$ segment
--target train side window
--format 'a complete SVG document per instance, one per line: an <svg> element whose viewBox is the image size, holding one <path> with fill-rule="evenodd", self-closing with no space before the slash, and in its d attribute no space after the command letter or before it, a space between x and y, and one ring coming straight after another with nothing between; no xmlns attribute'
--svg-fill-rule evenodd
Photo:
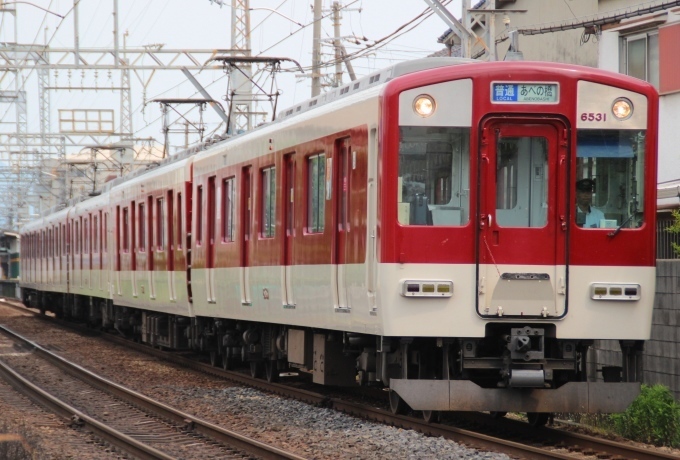
<svg viewBox="0 0 680 460"><path fill-rule="evenodd" d="M75 226L75 240L76 238L75 245L75 254L80 254L81 250L82 234L81 236L80 229L80 222L76 219Z"/></svg>
<svg viewBox="0 0 680 460"><path fill-rule="evenodd" d="M261 188L262 192L261 223L261 236L264 238L273 238L275 234L276 218L275 214L276 208L276 172L275 167L270 167L261 170Z"/></svg>
<svg viewBox="0 0 680 460"><path fill-rule="evenodd" d="M201 246L203 237L203 186L198 186L197 188L196 205L197 210L196 225L196 244Z"/></svg>
<svg viewBox="0 0 680 460"><path fill-rule="evenodd" d="M644 223L644 192L645 146L646 130L621 130L581 129L577 131L576 179L572 185L577 190L574 194L575 222L577 226L585 228L638 228Z"/></svg>
<svg viewBox="0 0 680 460"><path fill-rule="evenodd" d="M470 136L470 128L414 126L400 126L398 186L397 191L398 222L403 225L454 226L466 225L469 220L470 156L469 140Z"/></svg>
<svg viewBox="0 0 680 460"><path fill-rule="evenodd" d="M326 157L324 153L313 155L307 158L307 233L323 233L325 225L325 206L326 184Z"/></svg>
<svg viewBox="0 0 680 460"><path fill-rule="evenodd" d="M129 218L129 210L126 206L123 210L122 236L123 250L125 252L129 252L129 223L130 225Z"/></svg>
<svg viewBox="0 0 680 460"><path fill-rule="evenodd" d="M107 212L108 213L104 213L103 219L102 240L102 253L107 253L108 251L108 237L107 233L108 229L108 220L109 213Z"/></svg>
<svg viewBox="0 0 680 460"><path fill-rule="evenodd" d="M138 203L138 220L139 224L138 231L138 249L140 252L144 252L146 247L146 235L145 231L146 225L146 212L144 203Z"/></svg>
<svg viewBox="0 0 680 460"><path fill-rule="evenodd" d="M184 232L183 223L182 193L177 193L177 250L181 250L183 246L182 241L182 236Z"/></svg>
<svg viewBox="0 0 680 460"><path fill-rule="evenodd" d="M235 181L234 177L223 180L222 187L222 242L234 242L234 185Z"/></svg>
<svg viewBox="0 0 680 460"><path fill-rule="evenodd" d="M99 220L97 215L93 216L93 253L99 253Z"/></svg>
<svg viewBox="0 0 680 460"><path fill-rule="evenodd" d="M164 201L163 197L156 200L156 227L157 231L156 238L156 243L158 250L164 250L165 246L165 222Z"/></svg>

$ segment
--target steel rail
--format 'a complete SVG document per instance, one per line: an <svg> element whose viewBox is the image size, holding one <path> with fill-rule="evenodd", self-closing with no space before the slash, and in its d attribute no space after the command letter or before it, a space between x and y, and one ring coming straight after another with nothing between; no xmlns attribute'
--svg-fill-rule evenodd
<svg viewBox="0 0 680 460"><path fill-rule="evenodd" d="M304 460L304 458L239 434L178 410L102 377L72 362L49 351L39 345L4 326L0 325L0 331L30 346L34 352L70 375L100 390L113 395L161 418L179 424L183 424L187 430L203 435L209 438L250 453L263 459L278 460Z"/></svg>
<svg viewBox="0 0 680 460"><path fill-rule="evenodd" d="M81 425L98 437L127 453L144 460L172 460L175 458L168 455L134 439L96 420L50 394L24 378L9 367L4 362L0 361L0 375L15 389L37 403L66 420Z"/></svg>
<svg viewBox="0 0 680 460"><path fill-rule="evenodd" d="M237 372L224 370L182 355L157 349L110 334L102 334L103 338L178 365L252 387L316 405L321 405L339 410L351 415L416 431L472 445L480 449L499 450L525 458L538 459L552 458L565 459L574 459L573 455L554 452L541 448L504 440L467 430L442 424L426 423L418 418L395 415L387 411L326 396L322 394L277 383L272 383ZM641 448L591 436L548 428L532 428L533 432L544 438L549 437L565 444L564 448L578 445L579 449L596 451L626 458L634 458L639 460L672 459L678 460L678 456L653 449ZM508 419L501 419L493 422L510 429L526 429L526 423ZM72 329L83 330L70 323L36 314L36 316L56 322ZM470 415L472 419L483 419L488 423L488 416L480 413ZM8 302L8 304L24 311L27 309Z"/></svg>

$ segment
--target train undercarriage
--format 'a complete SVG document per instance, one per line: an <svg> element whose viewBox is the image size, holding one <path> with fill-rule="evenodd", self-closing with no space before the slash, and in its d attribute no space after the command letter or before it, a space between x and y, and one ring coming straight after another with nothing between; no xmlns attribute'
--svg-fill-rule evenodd
<svg viewBox="0 0 680 460"><path fill-rule="evenodd" d="M551 412L616 412L624 409L638 395L642 376L642 341L620 341L623 356L621 365L602 368L603 381L588 382L586 359L592 340L557 340L555 325L536 323L489 323L484 338L383 337L363 334L216 318L190 318L118 306L104 299L68 294L48 293L25 289L23 301L26 306L52 312L58 317L116 331L124 336L153 346L176 350L190 350L206 354L212 365L225 368L249 367L252 376L275 381L283 371L309 372L314 383L338 386L377 386L389 389L391 411L404 414L409 408L421 411L426 420L435 420L441 411L489 411L501 415L507 412L526 412L534 425L545 424Z"/></svg>

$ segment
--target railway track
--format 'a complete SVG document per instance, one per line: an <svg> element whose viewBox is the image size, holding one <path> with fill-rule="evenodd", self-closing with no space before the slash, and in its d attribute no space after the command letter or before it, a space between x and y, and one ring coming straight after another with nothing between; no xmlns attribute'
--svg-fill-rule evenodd
<svg viewBox="0 0 680 460"><path fill-rule="evenodd" d="M465 414L456 420L454 427L449 419L441 423L427 423L419 418L394 415L373 405L353 402L321 393L278 383L271 383L236 371L226 371L181 354L156 349L109 334L101 334L108 340L176 364L201 372L227 379L234 382L313 404L332 408L362 418L449 439L482 450L502 452L514 457L533 459L570 459L587 457L606 459L678 459L678 456L647 448L639 448L631 445L556 429L546 428L537 429L519 421L507 419L495 419L485 414ZM91 329L79 329L92 334ZM71 323L64 324L73 328Z"/></svg>
<svg viewBox="0 0 680 460"><path fill-rule="evenodd" d="M242 458L246 455L264 459L301 459L304 458L246 437L177 410L101 377L77 365L66 360L4 327L0 326L5 340L12 340L15 344L11 355L0 356L0 374L15 388L75 425L94 433L96 437L137 458L148 459L200 458ZM21 367L21 374L14 369ZM49 394L43 387L50 387Z"/></svg>

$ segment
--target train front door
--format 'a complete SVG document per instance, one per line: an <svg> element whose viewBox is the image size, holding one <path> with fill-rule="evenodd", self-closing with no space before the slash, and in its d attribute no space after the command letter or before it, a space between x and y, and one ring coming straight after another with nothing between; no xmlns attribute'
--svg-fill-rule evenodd
<svg viewBox="0 0 680 460"><path fill-rule="evenodd" d="M478 272L478 293L477 310L482 317L561 317L565 314L567 289L565 244L567 240L566 200L567 180L567 128L558 120L519 120L515 121L491 119L484 123L481 133L478 191L479 195L477 264Z"/></svg>

